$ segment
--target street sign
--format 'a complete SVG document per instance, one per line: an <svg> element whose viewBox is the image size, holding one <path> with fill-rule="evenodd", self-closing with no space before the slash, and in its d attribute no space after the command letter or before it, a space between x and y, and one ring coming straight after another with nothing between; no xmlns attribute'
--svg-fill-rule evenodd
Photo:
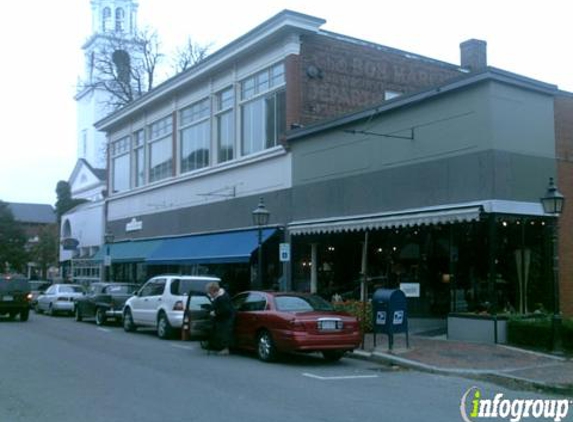
<svg viewBox="0 0 573 422"><path fill-rule="evenodd" d="M109 255L105 255L104 258L104 266L111 266L111 256Z"/></svg>
<svg viewBox="0 0 573 422"><path fill-rule="evenodd" d="M288 243L280 243L279 246L279 256L280 262L289 262L290 260L290 244Z"/></svg>

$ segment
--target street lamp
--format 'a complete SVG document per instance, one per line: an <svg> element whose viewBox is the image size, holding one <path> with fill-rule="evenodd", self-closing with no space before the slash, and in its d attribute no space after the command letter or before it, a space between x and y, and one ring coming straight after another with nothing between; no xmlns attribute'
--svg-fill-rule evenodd
<svg viewBox="0 0 573 422"><path fill-rule="evenodd" d="M106 246L106 252L104 265L105 267L105 281L111 281L111 261L110 244L113 243L114 237L113 233L109 232L111 231L106 231L104 235L104 239Z"/></svg>
<svg viewBox="0 0 573 422"><path fill-rule="evenodd" d="M262 261L262 228L267 225L270 217L270 212L266 209L262 196L259 200L259 203L256 209L252 211L252 216L254 225L258 226L258 259L257 282L257 288L262 288L262 268L263 270Z"/></svg>
<svg viewBox="0 0 573 422"><path fill-rule="evenodd" d="M548 187L545 196L540 199L545 213L554 215L551 225L552 230L553 273L554 305L554 310L552 318L552 340L554 352L561 349L561 322L560 308L559 285L559 268L558 245L558 219L563 210L565 199L563 195L558 191L553 178L550 178Z"/></svg>

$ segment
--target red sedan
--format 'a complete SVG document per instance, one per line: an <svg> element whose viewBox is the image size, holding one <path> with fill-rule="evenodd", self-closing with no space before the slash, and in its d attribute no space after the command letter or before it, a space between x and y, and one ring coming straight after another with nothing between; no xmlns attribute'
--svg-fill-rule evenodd
<svg viewBox="0 0 573 422"><path fill-rule="evenodd" d="M232 299L236 310L235 347L241 349L254 350L262 361L273 361L280 352L321 352L326 360L338 361L347 351L351 351L359 346L361 339L359 324L356 318L348 314L335 311L331 304L318 296L299 293L248 291L237 295Z"/></svg>

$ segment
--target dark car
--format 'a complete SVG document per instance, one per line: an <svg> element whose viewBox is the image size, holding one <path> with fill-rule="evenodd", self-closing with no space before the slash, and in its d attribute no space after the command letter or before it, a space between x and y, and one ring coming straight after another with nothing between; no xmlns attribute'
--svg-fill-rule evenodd
<svg viewBox="0 0 573 422"><path fill-rule="evenodd" d="M31 293L30 292L30 286L28 281L24 276L3 274L4 275L0 275L0 315L8 315L12 320L18 314L21 321L27 321L29 317Z"/></svg>
<svg viewBox="0 0 573 422"><path fill-rule="evenodd" d="M235 348L257 351L258 358L264 361L273 361L280 352L321 352L325 359L335 361L340 359L345 353L358 347L361 341L359 324L356 318L346 313L335 311L330 303L316 295L297 293L250 291L237 294L232 300L237 311L235 330Z"/></svg>
<svg viewBox="0 0 573 422"><path fill-rule="evenodd" d="M116 322L121 320L124 303L130 297L137 291L140 286L136 284L126 283L92 283L89 288L86 294L75 299L74 306L75 321L81 321L85 318L95 318L96 325L103 325L112 318Z"/></svg>

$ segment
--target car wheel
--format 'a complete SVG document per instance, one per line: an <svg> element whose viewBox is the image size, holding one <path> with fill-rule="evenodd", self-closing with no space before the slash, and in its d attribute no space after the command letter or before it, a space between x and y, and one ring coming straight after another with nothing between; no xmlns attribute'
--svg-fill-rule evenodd
<svg viewBox="0 0 573 422"><path fill-rule="evenodd" d="M126 309L124 312L123 317L123 325L124 331L129 332L134 332L137 328L133 321L132 315L130 309Z"/></svg>
<svg viewBox="0 0 573 422"><path fill-rule="evenodd" d="M266 362L271 362L276 360L278 354L273 340L271 335L268 331L264 330L259 334L257 342L257 355L260 360Z"/></svg>
<svg viewBox="0 0 573 422"><path fill-rule="evenodd" d="M29 320L29 309L22 309L24 310L20 311L20 321L24 322Z"/></svg>
<svg viewBox="0 0 573 422"><path fill-rule="evenodd" d="M167 316L163 312L159 314L157 324L157 334L159 338L163 339L167 339L171 336L172 330L172 329L168 320Z"/></svg>
<svg viewBox="0 0 573 422"><path fill-rule="evenodd" d="M325 351L322 351L323 358L331 362L335 362L340 360L344 355L345 353L344 351L334 350L329 350Z"/></svg>
<svg viewBox="0 0 573 422"><path fill-rule="evenodd" d="M97 308L96 310L95 319L96 325L101 326L105 324L106 323L106 319L105 310L102 308Z"/></svg>
<svg viewBox="0 0 573 422"><path fill-rule="evenodd" d="M74 312L75 320L75 321L80 322L81 322L83 318L82 317L81 312L79 306L75 306Z"/></svg>

